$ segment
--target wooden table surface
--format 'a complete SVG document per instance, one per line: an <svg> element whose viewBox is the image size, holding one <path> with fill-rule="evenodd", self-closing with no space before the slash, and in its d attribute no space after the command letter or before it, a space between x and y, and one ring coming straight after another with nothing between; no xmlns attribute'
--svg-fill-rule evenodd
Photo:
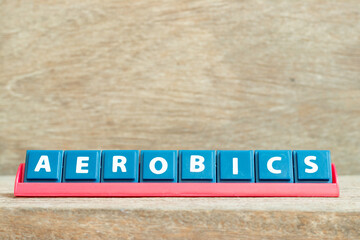
<svg viewBox="0 0 360 240"><path fill-rule="evenodd" d="M1 176L0 181L0 239L10 238L63 239L114 239L118 238L129 239L211 239L218 238L237 239L241 238L250 239L260 238L265 239L360 239L360 176L340 176L339 180L341 197L337 198L15 198L13 194L14 176Z"/></svg>

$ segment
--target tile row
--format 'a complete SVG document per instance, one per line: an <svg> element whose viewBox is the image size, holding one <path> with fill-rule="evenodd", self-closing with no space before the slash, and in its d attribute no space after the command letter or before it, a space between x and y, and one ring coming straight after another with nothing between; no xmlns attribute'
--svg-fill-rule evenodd
<svg viewBox="0 0 360 240"><path fill-rule="evenodd" d="M69 150L65 151L59 150L28 150L26 156L24 182L284 182L288 183L297 182L315 182L332 183L330 151L326 150L244 150L144 150Z"/></svg>

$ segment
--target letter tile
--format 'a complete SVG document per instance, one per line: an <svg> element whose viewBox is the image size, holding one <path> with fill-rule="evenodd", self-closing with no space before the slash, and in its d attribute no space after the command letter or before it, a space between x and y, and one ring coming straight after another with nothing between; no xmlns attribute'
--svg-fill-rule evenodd
<svg viewBox="0 0 360 240"><path fill-rule="evenodd" d="M69 150L64 152L64 173L63 182L100 182L100 177L101 155L101 150Z"/></svg>
<svg viewBox="0 0 360 240"><path fill-rule="evenodd" d="M139 150L103 150L102 153L102 159L101 182L138 182L139 170Z"/></svg>
<svg viewBox="0 0 360 240"><path fill-rule="evenodd" d="M297 150L293 151L293 155L295 164L295 182L322 182L331 183L332 181L331 166L330 151L326 150Z"/></svg>
<svg viewBox="0 0 360 240"><path fill-rule="evenodd" d="M180 182L216 182L216 158L214 150L181 150L179 154L180 156Z"/></svg>
<svg viewBox="0 0 360 240"><path fill-rule="evenodd" d="M63 155L63 150L28 150L26 154L24 182L61 182L62 171Z"/></svg>
<svg viewBox="0 0 360 240"><path fill-rule="evenodd" d="M178 168L178 158L176 150L141 150L140 170L141 169L140 173L142 182L177 182Z"/></svg>
<svg viewBox="0 0 360 240"><path fill-rule="evenodd" d="M293 164L292 155L292 150L256 150L255 153L256 175L256 182L294 182Z"/></svg>
<svg viewBox="0 0 360 240"><path fill-rule="evenodd" d="M254 151L250 150L218 150L217 153L217 158L218 182L255 182L254 159Z"/></svg>

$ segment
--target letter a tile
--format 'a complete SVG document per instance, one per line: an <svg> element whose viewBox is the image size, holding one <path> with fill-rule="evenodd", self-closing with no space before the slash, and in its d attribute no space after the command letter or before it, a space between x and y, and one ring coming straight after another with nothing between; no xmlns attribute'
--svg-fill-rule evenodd
<svg viewBox="0 0 360 240"><path fill-rule="evenodd" d="M25 167L25 171L24 182L61 182L62 169L63 157L63 150L28 150L26 156Z"/></svg>

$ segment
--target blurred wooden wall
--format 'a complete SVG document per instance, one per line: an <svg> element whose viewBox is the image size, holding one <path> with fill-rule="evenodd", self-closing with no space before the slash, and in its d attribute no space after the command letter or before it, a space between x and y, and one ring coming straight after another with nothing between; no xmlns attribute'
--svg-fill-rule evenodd
<svg viewBox="0 0 360 240"><path fill-rule="evenodd" d="M266 1L184 0L158 1L111 1L89 0L82 1L0 1L0 174L14 174L19 163L24 162L26 149L329 149L340 174L360 174L360 5L358 0L346 1Z"/></svg>

